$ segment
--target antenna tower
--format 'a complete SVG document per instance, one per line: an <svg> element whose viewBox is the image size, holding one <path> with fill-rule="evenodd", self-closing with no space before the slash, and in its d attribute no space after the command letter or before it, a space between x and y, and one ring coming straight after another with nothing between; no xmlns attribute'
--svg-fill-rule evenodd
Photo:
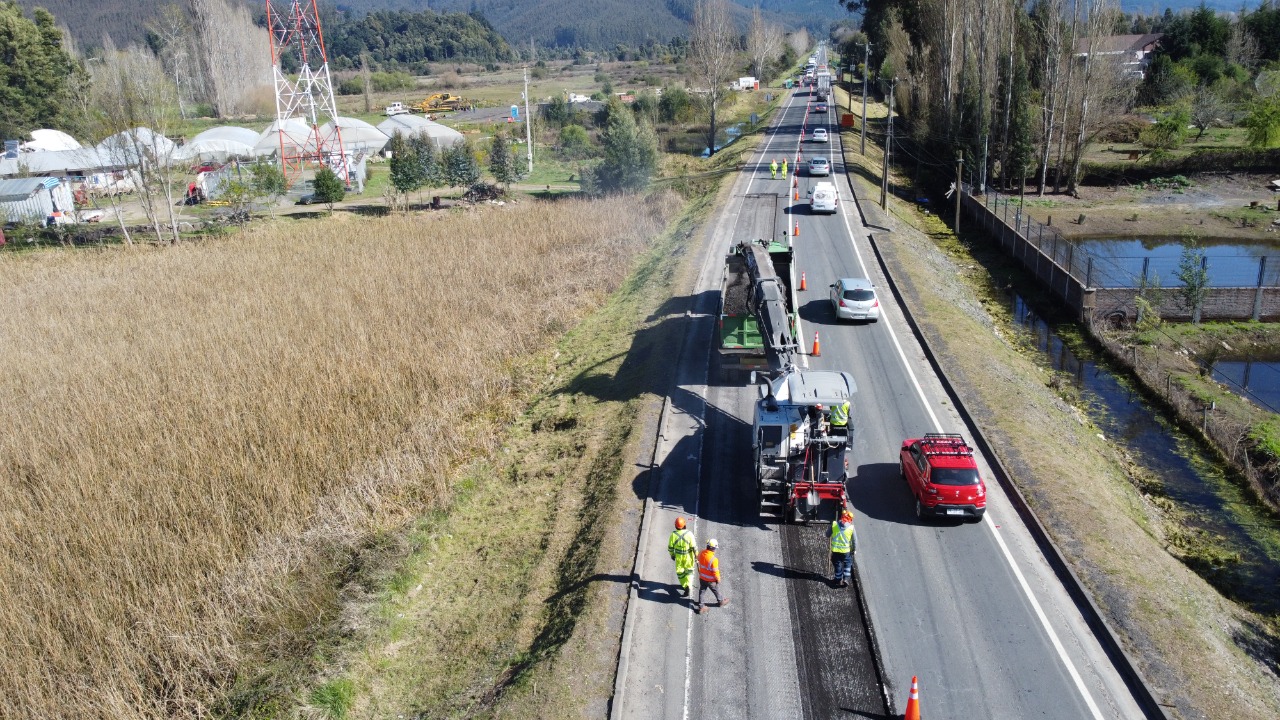
<svg viewBox="0 0 1280 720"><path fill-rule="evenodd" d="M289 184L293 184L308 165L316 164L330 167L346 182L348 175L347 158L342 141L331 79L316 0L265 0L276 101L276 131L279 137L281 167Z"/></svg>

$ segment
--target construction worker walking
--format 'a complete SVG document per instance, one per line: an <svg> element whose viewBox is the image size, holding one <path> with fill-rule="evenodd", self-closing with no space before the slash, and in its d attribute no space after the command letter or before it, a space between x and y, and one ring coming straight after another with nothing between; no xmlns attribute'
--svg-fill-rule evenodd
<svg viewBox="0 0 1280 720"><path fill-rule="evenodd" d="M770 162L771 179L776 179L777 177L778 163L776 158Z"/></svg>
<svg viewBox="0 0 1280 720"><path fill-rule="evenodd" d="M833 521L829 529L831 560L834 569L833 582L836 587L848 587L848 582L851 577L852 563L852 555L856 545L856 535L853 524L853 516L851 511L844 509L837 520Z"/></svg>
<svg viewBox="0 0 1280 720"><path fill-rule="evenodd" d="M703 593L709 589L716 600L718 607L725 607L728 603L728 598L721 595L719 591L719 586L721 579L718 560L715 554L719 543L714 539L710 539L707 543L706 547L698 556L697 561L700 583L699 595L694 605L695 611L700 614L704 611L704 606L702 602Z"/></svg>
<svg viewBox="0 0 1280 720"><path fill-rule="evenodd" d="M787 159L784 157L781 164L781 171L782 179L786 180L788 170Z"/></svg>
<svg viewBox="0 0 1280 720"><path fill-rule="evenodd" d="M668 545L669 555L675 563L676 576L680 587L679 595L687 598L690 594L690 580L695 567L697 548L697 543L693 532L687 528L685 518L677 517L675 521L675 529L670 535Z"/></svg>

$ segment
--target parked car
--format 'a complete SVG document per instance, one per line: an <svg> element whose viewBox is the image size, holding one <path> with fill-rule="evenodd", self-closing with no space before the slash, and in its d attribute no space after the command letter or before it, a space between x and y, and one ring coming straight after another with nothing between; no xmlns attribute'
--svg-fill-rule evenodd
<svg viewBox="0 0 1280 720"><path fill-rule="evenodd" d="M815 156L808 161L807 171L810 176L829 176L831 171L829 160L824 156Z"/></svg>
<svg viewBox="0 0 1280 720"><path fill-rule="evenodd" d="M837 320L865 320L874 322L880 318L880 307L874 287L867 278L843 278L830 286L830 300Z"/></svg>
<svg viewBox="0 0 1280 720"><path fill-rule="evenodd" d="M900 456L900 473L915 498L915 512L918 519L928 515L963 518L981 522L986 506L986 489L971 450L961 435L954 433L932 433L919 438L903 440Z"/></svg>
<svg viewBox="0 0 1280 720"><path fill-rule="evenodd" d="M829 141L828 131L824 128L816 128L812 134L812 142L818 142L825 143Z"/></svg>
<svg viewBox="0 0 1280 720"><path fill-rule="evenodd" d="M809 189L808 194L810 201L810 213L836 213L838 209L838 195L835 185L830 182L817 182Z"/></svg>

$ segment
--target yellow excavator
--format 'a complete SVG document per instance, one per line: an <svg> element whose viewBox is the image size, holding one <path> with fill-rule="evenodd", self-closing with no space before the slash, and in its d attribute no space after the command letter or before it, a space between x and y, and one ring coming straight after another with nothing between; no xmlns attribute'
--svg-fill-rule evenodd
<svg viewBox="0 0 1280 720"><path fill-rule="evenodd" d="M470 101L460 96L447 93L435 93L413 107L414 112L429 113L449 111L464 109L470 105Z"/></svg>

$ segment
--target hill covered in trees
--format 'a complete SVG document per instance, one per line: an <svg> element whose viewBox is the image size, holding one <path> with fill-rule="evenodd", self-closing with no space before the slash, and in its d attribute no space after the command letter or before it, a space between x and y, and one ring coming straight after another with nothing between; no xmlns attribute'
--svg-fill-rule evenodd
<svg viewBox="0 0 1280 720"><path fill-rule="evenodd" d="M527 48L531 38L539 47L610 49L618 45L637 47L651 43L662 44L673 38L687 34L696 0L594 0L588 5L575 0L429 0L430 8L438 11L479 12L513 45ZM805 26L819 36L825 36L829 22L850 16L833 0L761 0L759 4L767 20L789 28ZM356 11L386 6L420 9L428 4L428 0L341 0L340 6ZM755 0L731 0L738 5L738 24L745 30Z"/></svg>

